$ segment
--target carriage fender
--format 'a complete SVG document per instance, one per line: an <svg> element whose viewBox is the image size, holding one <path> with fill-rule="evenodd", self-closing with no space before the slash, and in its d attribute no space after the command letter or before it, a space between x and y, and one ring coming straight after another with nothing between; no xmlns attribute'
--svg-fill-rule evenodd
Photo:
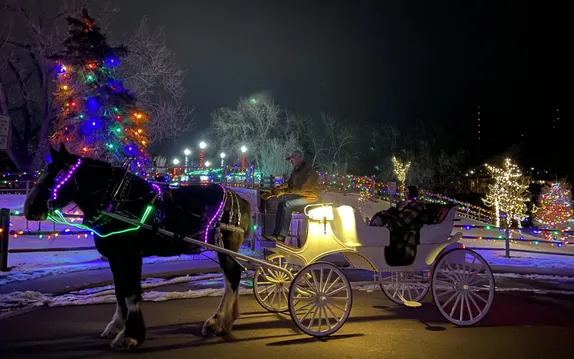
<svg viewBox="0 0 574 359"><path fill-rule="evenodd" d="M425 263L430 266L431 266L438 257L444 253L457 248L464 248L463 244L459 242L462 237L462 232L457 232L448 239L448 240L441 244L437 245L434 249L429 252L425 260Z"/></svg>

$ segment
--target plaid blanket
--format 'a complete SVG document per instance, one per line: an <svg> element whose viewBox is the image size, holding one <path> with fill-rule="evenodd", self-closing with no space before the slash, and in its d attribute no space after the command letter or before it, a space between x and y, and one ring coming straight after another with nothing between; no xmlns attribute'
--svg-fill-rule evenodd
<svg viewBox="0 0 574 359"><path fill-rule="evenodd" d="M390 245L385 251L386 260L389 265L407 265L413 262L416 254L416 250L420 240L419 231L427 220L427 209L424 203L418 201L414 201L406 204L399 210L395 208L376 213L370 223L371 226L388 226L390 233Z"/></svg>

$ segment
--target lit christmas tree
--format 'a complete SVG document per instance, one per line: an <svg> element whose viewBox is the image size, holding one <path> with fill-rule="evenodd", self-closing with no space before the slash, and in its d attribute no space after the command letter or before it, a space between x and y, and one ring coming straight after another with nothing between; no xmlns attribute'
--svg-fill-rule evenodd
<svg viewBox="0 0 574 359"><path fill-rule="evenodd" d="M527 215L527 208L526 204L529 200L528 193L528 187L520 169L511 159L507 158L504 163L502 168L486 165L487 169L495 181L494 184L488 186L489 190L487 196L483 200L485 204L494 208L496 219L496 227L500 226L500 213L506 214L506 224L509 225L512 219L517 220L519 224Z"/></svg>
<svg viewBox="0 0 574 359"><path fill-rule="evenodd" d="M543 187L539 196L538 203L533 212L534 216L533 221L539 228L559 231L568 229L572 226L574 219L574 212L572 208L572 200L571 189L568 183L561 182L556 183L552 183ZM564 240L567 236L559 233L543 232L543 236L549 239L558 238Z"/></svg>
<svg viewBox="0 0 574 359"><path fill-rule="evenodd" d="M81 19L68 17L69 37L64 43L64 51L51 57L57 64L57 88L55 100L60 110L53 124L53 131L49 141L56 146L63 142L70 152L119 164L128 156L137 158L136 165L141 166L148 162L147 146L149 141L146 135L146 126L149 121L147 114L135 107L135 97L124 88L122 82L114 77L116 68L120 63L120 58L127 53L126 47L110 47L100 29L84 10Z"/></svg>

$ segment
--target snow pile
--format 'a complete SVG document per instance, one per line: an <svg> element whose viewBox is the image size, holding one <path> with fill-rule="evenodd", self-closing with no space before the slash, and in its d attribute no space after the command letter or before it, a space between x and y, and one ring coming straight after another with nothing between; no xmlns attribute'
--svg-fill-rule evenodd
<svg viewBox="0 0 574 359"><path fill-rule="evenodd" d="M148 278L142 282L143 294L143 300L156 302L179 299L188 299L212 296L222 296L224 292L223 275L218 273L193 276L183 276L170 279L156 278ZM84 289L67 294L55 296L32 291L22 292L14 292L7 294L0 294L0 308L13 308L18 307L45 306L54 307L76 305L104 304L115 303L116 299L113 284L100 287ZM246 271L240 283L239 295L244 295L252 293L252 281L253 271ZM178 284L189 283L194 288L186 291L176 291L166 292L145 290L158 287Z"/></svg>
<svg viewBox="0 0 574 359"><path fill-rule="evenodd" d="M488 250L474 250L478 253L492 266L499 267L511 267L530 268L557 269L572 270L574 274L574 256L564 256L539 253L510 252L511 257L506 259L504 251Z"/></svg>
<svg viewBox="0 0 574 359"><path fill-rule="evenodd" d="M55 263L51 265L43 265L39 264L47 253L37 253L29 254L38 258L32 263L24 264L14 267L8 272L0 272L0 285L4 285L13 282L30 280L48 276L52 276L81 271L103 269L109 268L109 263L101 259L101 257L95 250L94 259L83 262L66 264L62 263ZM146 264L187 261L206 260L217 260L214 252L206 252L198 255L185 255L170 257L147 257L143 259L144 266ZM253 251L245 247L239 249L239 253L262 259L264 255L260 252ZM66 261L66 255L77 252L64 252L62 262Z"/></svg>

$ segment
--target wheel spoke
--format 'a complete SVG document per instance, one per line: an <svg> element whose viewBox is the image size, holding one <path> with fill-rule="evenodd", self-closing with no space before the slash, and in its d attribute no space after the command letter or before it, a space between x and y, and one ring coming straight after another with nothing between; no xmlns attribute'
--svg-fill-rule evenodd
<svg viewBox="0 0 574 359"><path fill-rule="evenodd" d="M451 309L450 316L452 317L460 300L460 296L459 294L456 298L455 302L452 308Z"/></svg>
<svg viewBox="0 0 574 359"><path fill-rule="evenodd" d="M338 322L340 321L340 318L335 314L331 308L331 306L328 302L325 306L325 309L326 307L335 319L337 323Z"/></svg>
<svg viewBox="0 0 574 359"><path fill-rule="evenodd" d="M469 293L473 296L479 299L486 304L489 302L487 301L489 300L485 299L479 295L472 291L467 292Z"/></svg>
<svg viewBox="0 0 574 359"><path fill-rule="evenodd" d="M346 287L344 286L342 286L338 288L333 290L333 291L326 293L324 294L327 296L335 295L336 294L344 290L346 290Z"/></svg>
<svg viewBox="0 0 574 359"><path fill-rule="evenodd" d="M470 320L474 319L472 312L472 311L469 300L469 296L467 293L464 298L465 300L468 311L468 312L470 319ZM462 318L461 319L462 321Z"/></svg>
<svg viewBox="0 0 574 359"><path fill-rule="evenodd" d="M326 279L324 283L324 285L321 289L321 291L326 292L326 287L330 280L333 272L332 270L329 270L329 272Z"/></svg>

